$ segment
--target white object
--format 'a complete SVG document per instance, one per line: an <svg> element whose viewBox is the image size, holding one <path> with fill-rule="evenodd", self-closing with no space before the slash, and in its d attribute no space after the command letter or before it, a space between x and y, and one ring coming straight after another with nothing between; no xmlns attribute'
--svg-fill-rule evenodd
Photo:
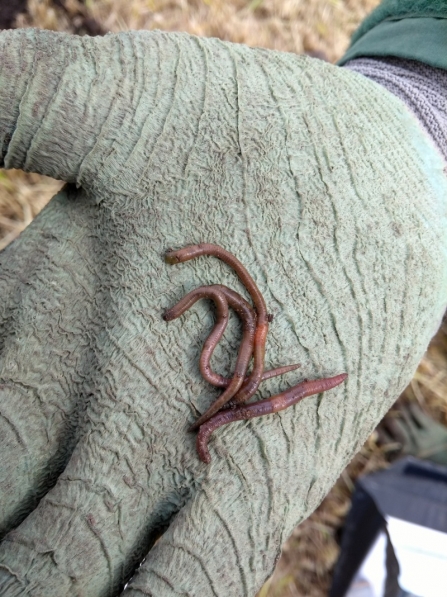
<svg viewBox="0 0 447 597"><path fill-rule="evenodd" d="M447 534L442 532L418 525L392 517L386 517L389 535L400 567L399 584L403 589L421 597L447 597L447 580L446 576L447 566Z"/></svg>
<svg viewBox="0 0 447 597"><path fill-rule="evenodd" d="M384 593L386 577L386 555L387 537L385 533L381 531L368 553L358 573L358 577L364 579L368 582L371 597L383 597Z"/></svg>
<svg viewBox="0 0 447 597"><path fill-rule="evenodd" d="M413 597L447 597L447 582L446 578L447 564L447 534L393 517L386 516L387 527L391 542L400 568L399 581L400 587ZM381 531L368 553L346 597L384 597L386 574L386 549L388 540L385 532Z"/></svg>

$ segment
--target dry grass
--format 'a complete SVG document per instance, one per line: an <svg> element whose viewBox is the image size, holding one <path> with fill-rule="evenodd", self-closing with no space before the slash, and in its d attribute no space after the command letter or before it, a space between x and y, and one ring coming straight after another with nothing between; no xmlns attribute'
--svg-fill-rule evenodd
<svg viewBox="0 0 447 597"><path fill-rule="evenodd" d="M0 251L17 237L47 203L49 199L60 189L62 183L53 179L35 174L29 174L18 170L0 171Z"/></svg>
<svg viewBox="0 0 447 597"><path fill-rule="evenodd" d="M367 13L378 4L377 0L87 0L85 4L89 15L102 25L104 29L111 31L134 29L156 29L186 31L197 35L218 37L225 40L298 53L309 52L323 52L330 61L335 61L346 49L351 34ZM66 11L57 8L51 0L29 0L29 15L18 20L20 26L31 25L54 30L74 30L69 18L86 12L84 5L77 0L65 0Z"/></svg>
<svg viewBox="0 0 447 597"><path fill-rule="evenodd" d="M218 37L229 41L299 53L316 51L325 53L330 61L334 61L343 53L348 44L350 35L367 10L378 3L374 0L346 0L317 1L297 0L197 0L193 1L179 0L136 0L122 3L115 0L101 0L93 4L92 13L100 20L105 22L109 28L114 30L125 25L130 28L157 28L171 30L183 30L198 35Z"/></svg>
<svg viewBox="0 0 447 597"><path fill-rule="evenodd" d="M186 31L197 35L214 36L230 41L300 53L305 52L326 56L333 63L345 52L351 34L363 18L378 4L378 0L88 0L84 3L76 0L29 0L28 14L17 17L17 25L84 33L100 29L114 31L130 29L157 29ZM386 467L394 446L378 444L379 433L375 432L348 467L317 511L295 531L285 546L275 573L259 593L259 597L324 597L328 592L332 569L338 555L338 535L350 505L350 496L357 476ZM62 184L47 178L15 171L0 172L0 249L19 234ZM443 328L432 343L406 394L407 399L416 400L427 408L437 420L447 424L447 336Z"/></svg>

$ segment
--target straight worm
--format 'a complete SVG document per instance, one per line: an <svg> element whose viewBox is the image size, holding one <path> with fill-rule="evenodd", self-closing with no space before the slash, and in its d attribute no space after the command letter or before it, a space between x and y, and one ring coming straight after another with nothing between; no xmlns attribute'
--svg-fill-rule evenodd
<svg viewBox="0 0 447 597"><path fill-rule="evenodd" d="M277 412L285 409L306 397L323 392L335 387L340 384L347 378L347 374L343 373L333 377L302 382L283 392L269 398L246 405L239 406L231 410L222 411L215 415L200 427L197 437L196 444L197 450L199 457L204 463L210 464L211 458L208 448L208 442L211 435L217 428L232 422L240 420L245 420Z"/></svg>

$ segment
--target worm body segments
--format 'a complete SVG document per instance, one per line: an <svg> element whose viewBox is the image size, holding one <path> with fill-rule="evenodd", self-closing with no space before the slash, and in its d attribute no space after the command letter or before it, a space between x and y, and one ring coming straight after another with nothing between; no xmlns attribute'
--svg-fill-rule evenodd
<svg viewBox="0 0 447 597"><path fill-rule="evenodd" d="M205 342L200 357L200 370L204 379L216 387L227 388L231 382L231 378L227 378L213 371L210 364L211 357L227 326L229 313L228 307L232 308L242 319L244 326L244 336L241 347L244 343L245 333L247 333L253 342L253 332L256 327L256 315L253 309L245 299L236 292L223 285L210 285L197 288L185 295L179 302L164 313L163 317L164 321L171 321L181 316L200 299L212 299L216 306L217 322ZM263 372L261 379L263 381L299 368L299 363L276 368ZM231 402L241 402L240 397L245 390L250 376L246 376L244 382Z"/></svg>
<svg viewBox="0 0 447 597"><path fill-rule="evenodd" d="M233 398L243 383L249 362L252 355L255 332L255 321L249 317L250 306L240 297L239 306L244 302L248 308L243 313L242 321L244 326L243 336L232 379L221 395L211 406L194 424L191 428L191 431L201 425L203 420L207 420L224 405ZM226 317L222 318L223 311L219 306L222 300L234 303L234 292L222 286L205 286L194 290L188 294L164 315L166 321L182 314L198 300L202 298L214 298L218 307L218 319L220 310L221 321L217 321L218 334L214 334L215 326L205 345L205 356L201 359L201 363L204 367L208 376L207 363L216 345L215 336L221 336L222 321L226 327L226 321L228 317L228 303L225 310ZM213 342L209 342L211 336Z"/></svg>

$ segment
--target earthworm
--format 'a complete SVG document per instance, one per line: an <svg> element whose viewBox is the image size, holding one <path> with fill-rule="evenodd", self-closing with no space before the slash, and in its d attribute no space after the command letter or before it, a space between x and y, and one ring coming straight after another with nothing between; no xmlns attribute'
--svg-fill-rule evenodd
<svg viewBox="0 0 447 597"><path fill-rule="evenodd" d="M218 321L218 334L211 333L210 337L220 339L224 329L221 324L226 322L224 315L228 316L228 307L227 300L240 313L243 323L243 335L232 379L224 391L212 405L211 409L213 413L217 411L235 395L243 383L249 362L252 355L256 321L250 315L251 307L245 300L236 293L222 285L212 285L197 288L187 294L173 307L164 313L163 317L167 322L180 316L196 302L203 298L212 298L218 307L218 313L221 317L221 321ZM206 348L206 355L211 355L215 345L211 343Z"/></svg>
<svg viewBox="0 0 447 597"><path fill-rule="evenodd" d="M206 380L214 385L221 387L227 387L231 381L224 378L229 383L220 384L215 382L220 376L211 371L210 364L210 360L216 346L220 340L227 326L228 320L228 303L223 293L219 291L211 292L205 294L196 292L208 288L206 287L201 287L190 293L189 293L178 303L173 307L164 313L163 319L167 321L173 320L181 315L197 301L202 298L209 298L213 300L216 306L217 316L217 320L215 325L205 342L202 351L199 364L202 375ZM209 288L217 288L217 286Z"/></svg>
<svg viewBox="0 0 447 597"><path fill-rule="evenodd" d="M249 304L241 295L225 286L221 285L214 285L199 287L186 295L173 307L166 311L163 318L168 321L176 318L180 316L196 302L202 298L207 298L211 299L215 302L217 309L217 321L212 331L205 342L202 351L199 364L202 375L206 381L217 387L227 387L231 382L231 380L213 372L210 365L210 361L213 353L226 328L228 321L228 306L234 309L241 319L245 327L253 331L250 338L253 340L254 332L256 325L256 316L253 310Z"/></svg>
<svg viewBox="0 0 447 597"><path fill-rule="evenodd" d="M205 298L211 299L215 302L217 310L217 321L212 331L205 342L202 351L199 364L201 373L204 379L216 387L226 388L231 383L231 379L216 373L211 369L210 362L211 357L227 326L228 320L228 306L234 309L248 326L255 328L256 316L252 308L244 298L238 293L223 285L201 286L186 295L175 305L164 313L163 320L170 321L177 318L181 315L200 299ZM297 369L301 365L295 364L280 367L264 372L260 381L264 381ZM244 390L245 384L249 379L247 375L238 393Z"/></svg>
<svg viewBox="0 0 447 597"><path fill-rule="evenodd" d="M205 342L200 359L200 370L205 380L216 387L220 387L227 388L231 381L231 378L227 378L212 371L210 363L211 357L228 323L228 319L223 320L223 330L219 327L221 323L219 318L215 327ZM219 288L227 300L229 305L240 317L245 322L249 325L255 327L256 323L256 315L254 311L247 301L238 293L223 285L214 285ZM279 367L268 371L264 371L261 378L261 382L299 368L300 364L295 364ZM236 398L241 392L245 392L246 385L251 377L248 374L238 392L231 400L239 403L241 400ZM219 334L214 332L218 328Z"/></svg>
<svg viewBox="0 0 447 597"><path fill-rule="evenodd" d="M228 264L233 268L241 281L245 286L253 301L257 316L257 322L253 344L254 365L248 380L244 382L244 390L243 401L248 400L257 390L261 381L264 370L265 346L270 317L267 312L266 305L263 297L249 273L239 260L220 246L208 243L195 244L176 251L168 251L165 256L165 261L170 264L182 263L203 255L209 255L214 256ZM191 427L191 431L196 429L215 414L223 405L231 399L234 394L227 391L233 383L234 376L232 382L225 391Z"/></svg>
<svg viewBox="0 0 447 597"><path fill-rule="evenodd" d="M201 425L197 436L196 445L199 458L205 463L209 465L211 458L208 448L208 442L212 433L219 427L232 422L240 420L245 420L277 412L285 409L306 397L323 392L335 387L340 384L347 378L347 374L343 373L333 377L301 382L289 389L272 397L246 405L239 406L233 409L220 412Z"/></svg>
<svg viewBox="0 0 447 597"><path fill-rule="evenodd" d="M279 376L297 369L302 365L300 364L293 364L291 365L283 366L275 368L270 370L264 371L260 382L265 381L274 377ZM214 377L219 378L219 384L212 384L219 387L226 387L231 380L213 372ZM244 389L244 384L249 381L249 376L247 376L243 384L238 392L232 400L233 401Z"/></svg>

